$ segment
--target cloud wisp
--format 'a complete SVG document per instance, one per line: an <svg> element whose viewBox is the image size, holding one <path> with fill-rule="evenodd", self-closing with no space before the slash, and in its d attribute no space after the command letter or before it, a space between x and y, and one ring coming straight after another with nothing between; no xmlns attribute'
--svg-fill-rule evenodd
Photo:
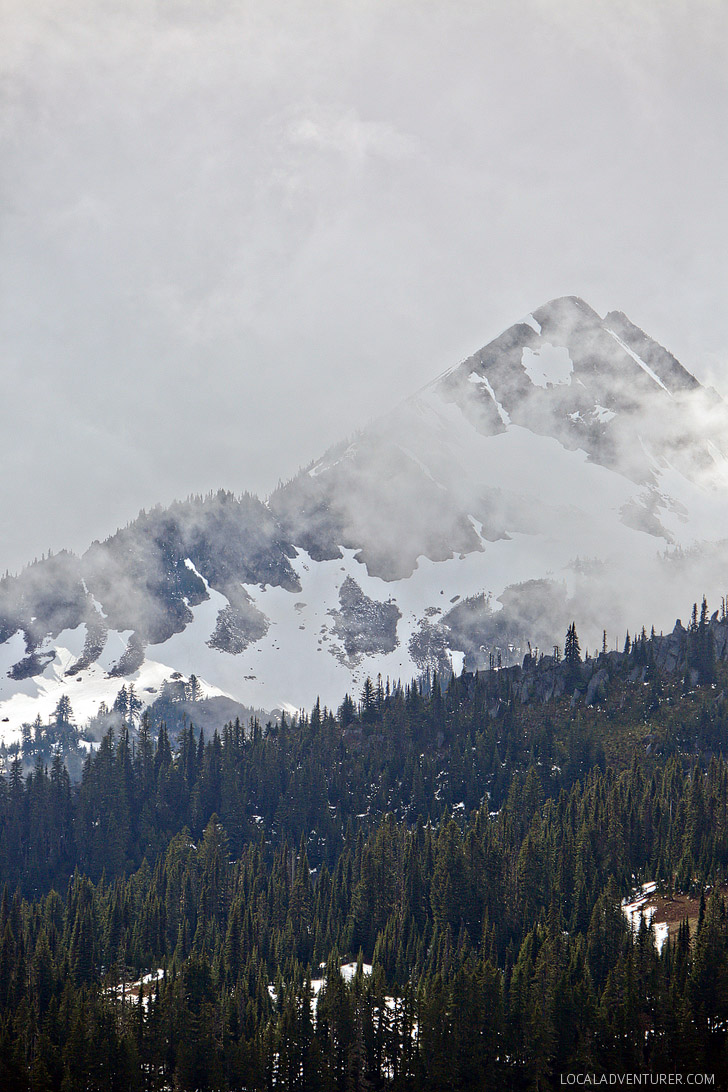
<svg viewBox="0 0 728 1092"><path fill-rule="evenodd" d="M505 3L317 3L101 4L78 0L6 0L0 9L2 212L0 216L0 337L4 382L0 447L7 472L0 487L0 569L15 568L50 546L80 549L148 505L220 486L267 493L302 464L489 339L518 315L557 295L576 291L602 312L619 307L720 388L728 333L721 297L728 228L722 189L728 98L723 58L728 16L721 4L646 4Z"/></svg>

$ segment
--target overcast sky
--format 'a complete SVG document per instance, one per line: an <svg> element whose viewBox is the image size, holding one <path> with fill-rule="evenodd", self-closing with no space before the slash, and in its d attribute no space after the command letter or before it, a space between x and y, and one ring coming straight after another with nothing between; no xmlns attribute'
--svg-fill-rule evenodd
<svg viewBox="0 0 728 1092"><path fill-rule="evenodd" d="M140 508L222 486L264 495L331 444L488 341L512 322L555 295L579 294L601 313L621 309L698 375L728 393L728 140L728 5L722 0L592 0L325 0L0 0L0 351L4 378L0 408L0 570L14 570L51 547L80 549L134 517Z"/></svg>

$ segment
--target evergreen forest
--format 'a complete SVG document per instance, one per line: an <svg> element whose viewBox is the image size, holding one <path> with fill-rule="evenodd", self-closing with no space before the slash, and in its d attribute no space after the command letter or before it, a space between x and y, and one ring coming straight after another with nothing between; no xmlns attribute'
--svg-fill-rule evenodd
<svg viewBox="0 0 728 1092"><path fill-rule="evenodd" d="M7 755L0 789L0 1088L9 1092L265 1092L424 1092L557 1089L573 1074L706 1074L714 1087L728 1087L728 659L724 657L726 618L709 620L706 603L676 639L679 653L669 660L665 639L643 631L617 651L583 658L575 625L569 628L564 657L529 655L521 667L399 682L368 680L361 695L269 723L233 721L205 737L188 719L176 731L147 715L120 720L88 754L73 783L61 753L40 748L29 770L18 755ZM646 883L654 883L671 928L658 945L655 925L644 917L631 929L622 902Z"/></svg>

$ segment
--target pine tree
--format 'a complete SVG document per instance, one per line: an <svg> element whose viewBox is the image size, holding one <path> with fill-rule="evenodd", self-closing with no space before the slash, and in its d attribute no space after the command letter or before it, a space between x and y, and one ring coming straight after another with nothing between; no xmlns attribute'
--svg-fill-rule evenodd
<svg viewBox="0 0 728 1092"><path fill-rule="evenodd" d="M695 663L698 673L698 681L700 685L711 685L715 679L715 646L709 620L707 600L704 595L702 602L699 621L695 635L696 650Z"/></svg>
<svg viewBox="0 0 728 1092"><path fill-rule="evenodd" d="M367 676L362 691L360 706L362 720L366 723L370 723L376 718L376 700L374 684L369 676Z"/></svg>
<svg viewBox="0 0 728 1092"><path fill-rule="evenodd" d="M564 651L564 660L567 666L567 673L568 685L573 686L577 685L580 679L581 651L576 629L575 623L573 620L566 633Z"/></svg>

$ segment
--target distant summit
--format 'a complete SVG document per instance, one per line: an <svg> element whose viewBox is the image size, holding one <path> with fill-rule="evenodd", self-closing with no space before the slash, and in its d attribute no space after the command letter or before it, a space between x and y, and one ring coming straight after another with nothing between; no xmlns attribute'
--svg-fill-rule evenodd
<svg viewBox="0 0 728 1092"><path fill-rule="evenodd" d="M625 630L644 624L672 629L665 604L681 604L687 589L699 588L715 600L726 592L722 542L728 538L728 408L714 391L704 388L672 355L617 310L601 317L582 299L569 295L543 305L433 383L335 447L273 494L269 501L222 492L154 509L78 557L62 552L0 582L0 718L7 741L18 736L22 723L47 718L65 694L78 721L93 715L127 683L148 705L174 680L195 678L201 694L266 708L338 701L346 690L357 695L368 675L407 679L419 672L514 662L529 646L550 649L576 617L582 642L623 641Z"/></svg>

